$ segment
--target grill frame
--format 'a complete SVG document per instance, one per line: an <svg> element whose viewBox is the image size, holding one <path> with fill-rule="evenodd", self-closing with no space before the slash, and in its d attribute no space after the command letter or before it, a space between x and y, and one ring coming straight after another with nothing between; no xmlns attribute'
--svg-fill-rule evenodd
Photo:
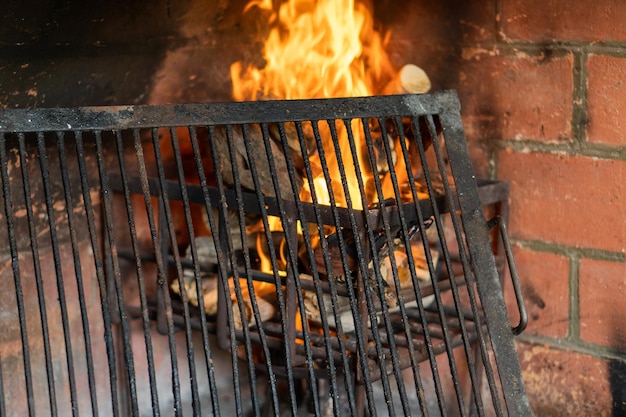
<svg viewBox="0 0 626 417"><path fill-rule="evenodd" d="M196 126L201 127L213 125L285 122L297 122L324 119L342 120L374 117L378 115L402 115L416 117L438 115L446 141L446 147L458 197L456 202L451 195L446 195L447 200L442 202L441 211L453 206L461 211L462 229L473 238L467 240L467 250L471 258L463 260L477 278L477 288L487 324L495 363L500 375L500 383L508 414L512 416L525 416L531 413L525 393L518 359L515 350L512 332L505 306L500 278L489 241L489 225L485 220L476 180L474 176L460 118L460 105L455 92L447 91L428 95L420 95L320 100L297 100L286 102L193 104L165 106L129 106L97 108L51 109L21 109L0 111L0 134L19 132L55 132L104 131L114 131L160 127ZM104 169L104 163L98 161L99 174L105 191L125 190L122 183L115 184L118 179L109 176ZM122 311L121 317L115 317L119 307L116 303L124 303L118 292L118 297L109 297L113 317L109 320L123 324L129 320ZM251 204L259 204L259 211L268 210L285 211L279 203L265 198L266 209L254 198ZM2 170L3 195L8 195L7 154L1 154L0 160L5 165ZM153 195L164 194L173 200L179 197L175 192L165 190L161 182L154 185ZM113 229L103 232L110 243L103 248L116 248ZM111 288L121 285L110 278L116 275L109 272L108 294L115 295ZM102 258L116 262L117 253L105 253ZM103 155L107 144L103 142L95 146L100 149L99 155ZM110 226L116 221L107 217L103 223ZM184 190L198 193L198 188L187 186ZM168 251L164 246L163 252L154 254L163 257ZM200 189L199 199L206 195L206 190ZM109 265L108 269L119 270L119 266ZM123 349L128 364L129 350ZM437 155L439 164L443 165L442 155ZM488 352L483 339L481 349ZM159 205L164 211L167 200ZM5 212L11 212L12 208L5 205ZM167 230L168 224L161 224L162 230ZM113 210L104 208L105 216ZM16 245L12 245L12 252L18 251ZM110 204L104 196L103 205ZM472 286L470 273L466 278ZM234 347L230 342L223 348ZM13 233L9 220L9 234ZM128 329L121 334L128 337ZM14 270L14 275L19 277L19 272ZM180 199L189 198L181 194ZM45 153L41 147L39 153Z"/></svg>

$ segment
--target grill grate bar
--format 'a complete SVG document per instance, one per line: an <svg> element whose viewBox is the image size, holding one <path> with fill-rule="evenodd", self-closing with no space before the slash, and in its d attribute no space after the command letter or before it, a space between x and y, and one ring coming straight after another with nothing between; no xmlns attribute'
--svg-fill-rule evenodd
<svg viewBox="0 0 626 417"><path fill-rule="evenodd" d="M161 200L170 241L170 246L172 249L177 278L178 277L180 288L184 287L180 253L178 249L176 233L169 199L165 185L165 175L160 148L157 129L152 129L152 135L153 147L157 170L157 175L161 188ZM191 329L189 323L189 306L186 294L183 290L181 296L183 304L185 323L184 331L187 350L187 358L189 367L192 399L192 405L194 416L199 414L199 400L196 371ZM175 410L182 415L182 401L178 382L174 384L175 394ZM167 281L165 281L163 287L163 293L164 297L170 305L167 307L167 311L171 311L171 300L169 300L169 291L167 287ZM172 147L174 151L174 155L177 155L175 130L172 136ZM167 321L168 331L169 332L170 325L173 329L173 321L168 317ZM177 363L172 354L172 367L178 367ZM183 200L186 196L185 191L181 189ZM184 177L179 180L184 181Z"/></svg>
<svg viewBox="0 0 626 417"><path fill-rule="evenodd" d="M461 333L465 349L464 349L472 383L472 389L478 389L471 351L468 334L464 324L464 316L459 293L459 289L455 280L451 280L451 290L453 297L455 307L458 313ZM430 130L433 143L433 149L435 153L440 177L443 183L444 193L448 198L451 204L452 192L445 170L440 165L443 161L438 143L438 139L433 133L435 132L434 121L431 116L427 116L429 129ZM441 218L436 207L432 207L435 212L435 220L444 258L447 271L450 276L454 276L451 258L441 222ZM422 159L423 168L429 193L433 192L432 183L429 178L431 170L427 165L426 157L422 153L422 147L419 148ZM461 391L457 388L457 397L462 416L467 413L463 405L463 396ZM453 375L458 375L456 364L454 362L454 355L449 354L450 358ZM463 260L464 258L462 243L462 236L457 233L456 238L460 246L459 251ZM477 403L480 412L484 413L480 395L474 397ZM455 216L456 212L451 212L450 216L457 232ZM471 274L471 269L464 269L466 274Z"/></svg>
<svg viewBox="0 0 626 417"><path fill-rule="evenodd" d="M32 372L30 362L30 346L28 340L28 333L26 325L24 302L24 296L22 286L15 230L12 213L13 209L11 198L11 192L8 173L8 161L5 147L3 145L0 149L0 173L2 181L5 211L5 215L7 223L7 233L9 242L11 259L11 266L13 274L17 307L20 327L20 334L22 346L25 383L26 394L29 416L34 415L34 398L33 391Z"/></svg>
<svg viewBox="0 0 626 417"><path fill-rule="evenodd" d="M83 277L76 233L78 226L74 214L74 205L71 194L71 187L68 175L62 175L62 181L68 226L76 283L84 343L88 377L89 395L91 403L92 415L99 415L99 410L96 392L94 370L94 366L88 314L84 290ZM57 146L61 172L70 172L65 151L65 140L63 132L57 132ZM78 131L77 136L82 135Z"/></svg>
<svg viewBox="0 0 626 417"><path fill-rule="evenodd" d="M91 245L90 248L94 255L93 257L96 277L99 291L99 298L101 306L102 319L104 326L104 337L109 376L112 411L114 416L119 415L116 367L117 362L115 352L112 320L108 296L103 255L100 244L97 239L99 234L96 225L93 202L90 193L91 189L87 173L87 164L85 158L86 153L83 145L82 134L76 133L76 151L82 194L90 240Z"/></svg>
<svg viewBox="0 0 626 417"><path fill-rule="evenodd" d="M124 358L124 370L122 375L126 374L128 385L128 394L130 398L129 410L133 413L139 413L138 396L136 386L135 362L130 342L130 328L125 306L124 297L122 291L121 274L114 228L112 196L107 192L102 192L105 245L105 252L107 256L107 261L110 265L108 293L111 297L111 304L115 306L114 314L119 313L118 321L120 325L119 332L121 332L122 354ZM97 129L94 133L94 141L96 153L96 160L101 190L109 190L108 175L105 166L101 132ZM120 410L121 414L127 410Z"/></svg>
<svg viewBox="0 0 626 417"><path fill-rule="evenodd" d="M142 320L142 325L146 354L146 359L148 366L148 375L151 405L156 415L160 411L155 371L155 364L152 339L150 327L150 319L148 311L148 304L146 296L146 287L143 274L134 215L131 199L131 192L127 184L129 177L123 152L124 146L121 132L119 130L115 132L118 164L120 175L122 180L120 189L123 193L131 241L132 254L129 258L134 260L134 265L137 276L137 285L139 290L140 308L140 316ZM105 297L102 301L107 303L104 311L108 311L108 301ZM92 247L97 248L97 242L92 242ZM135 129L132 134L135 136L139 133ZM84 182L86 182L86 175L83 174ZM105 323L111 318L105 317ZM114 374L114 370L110 370L111 374ZM95 237L95 232L90 234ZM118 250L120 256L122 251ZM114 351L108 354L113 355ZM96 255L96 259L101 258ZM118 397L115 393L114 398ZM112 383L112 387L116 384Z"/></svg>
<svg viewBox="0 0 626 417"><path fill-rule="evenodd" d="M358 300L350 275L350 268L347 263L347 247L341 225L334 193L329 192L329 199L332 210L334 225L337 230L338 245L341 256L341 264L346 283L351 312L354 319L354 326L356 330L357 356L357 365L355 370L356 378L356 383L362 383L356 387L355 397L357 414L362 412L365 400L363 394L367 397L368 412L372 415L377 415L374 406L373 393L368 364L366 358L363 318L366 314L368 308L367 299L363 302L368 287L359 285L364 280L361 275L363 271L364 255L358 237L358 233L354 234L356 246L361 268L359 272L358 291ZM332 190L333 186L319 129L315 123L313 129L317 148L327 190ZM334 121L327 121L333 142L335 153L338 158L337 164L342 185L346 185L346 173L342 163L340 151L337 147L337 133ZM349 194L344 187L348 216L352 230L357 230L355 215L350 210L352 206ZM332 277L330 265L326 265L328 274ZM324 235L320 233L320 239L325 240ZM385 397L389 391L385 389Z"/></svg>
<svg viewBox="0 0 626 417"><path fill-rule="evenodd" d="M239 311L243 311L242 296L240 285L240 277L237 272L235 266L237 262L230 233L228 233L228 213L224 205L225 193L224 195L225 186L221 176L216 174L216 179L220 193L220 202L222 209L220 213L218 230L220 235L221 249L230 254L230 268L233 272L234 289L237 299ZM221 276L218 282L222 288L218 287L219 293L223 298L218 300L218 306L221 301L225 305L228 319L228 324L231 352L236 352L237 348L232 305L228 301L228 278L231 274L228 270L220 268ZM246 317L242 315L242 326L244 337L249 377L249 385L254 397L256 393L256 373L251 360L252 356L250 340ZM260 330L262 349L267 358L271 397L274 405L274 413L278 412L278 401L276 387L276 381L271 363L272 359ZM233 176L236 194L238 222L240 228L239 232L242 239L245 232L241 228L244 223L244 212L241 202L241 189L238 185L240 181L236 165L233 165ZM237 414L241 414L241 392L239 388L239 382L238 365L235 355L233 355L233 376L236 386ZM220 162L217 150L215 130L210 128L209 135L211 150L214 157L214 167L216 173L220 171ZM232 133L232 127L226 126L226 137L228 141L228 153L232 161L234 155ZM250 272L250 255L244 246L244 256L246 270ZM218 340L228 340L225 334L219 334L219 328L225 329L225 326L218 326ZM257 416L260 412L260 405L257 401L253 405ZM218 311L218 323L225 318L223 313L221 318ZM254 310L254 316L258 317L258 310ZM220 250L216 244L216 249L219 254ZM226 344L221 345L226 348Z"/></svg>
<svg viewBox="0 0 626 417"><path fill-rule="evenodd" d="M243 137L251 173L260 206L264 232L272 270L274 275L279 312L284 338L283 344L285 364L287 374L289 397L289 403L293 415L297 414L296 398L292 367L291 363L293 359L292 353L295 347L295 340L293 332L293 325L295 318L295 313L293 285L293 277L287 276L284 293L282 288L276 252L274 247L268 220L268 214L265 205L265 198L261 190L263 186L260 181L254 154L251 148L249 125L245 124L242 128ZM277 172L267 140L267 131L261 126L262 137L270 172ZM242 238L245 233L244 224L244 216L245 210L242 203L240 209L240 226L242 230ZM280 202L280 191L273 177L272 181L277 198ZM257 323L261 323L259 311L255 309L255 318ZM279 405L276 400L273 407L279 415ZM252 298L254 293L251 281L248 281ZM291 231L289 227L284 228L286 236L290 235ZM246 266L249 272L251 268L247 261ZM244 253L249 253L247 248ZM251 303L254 307L254 299ZM247 327L245 321L243 327ZM244 310L240 306L240 311ZM284 216L281 221L285 220Z"/></svg>
<svg viewBox="0 0 626 417"><path fill-rule="evenodd" d="M481 327L481 319L478 310L478 305L474 291L474 276L470 264L463 240L460 223L456 212L451 212L451 220L455 233L459 248L459 253L464 272L467 279L467 287L473 317L476 321L477 326ZM486 344L482 332L478 332L477 336L481 347L480 352L485 367L488 380L488 384L493 400L493 405L498 416L503 414L499 401L495 401L499 396L491 367L491 363L487 355ZM472 381L473 395L474 403L480 413L484 413L484 408L482 402L482 397L479 391L479 387L476 368L471 353L471 349L469 345L469 341L465 341L468 365ZM443 163L443 157L437 145L437 138L433 137L433 147L439 165ZM447 176L442 174L442 180L447 191L451 188ZM458 306L461 318L464 314L459 300L454 303ZM458 296L458 290L453 283L452 292L456 299ZM460 322L463 330L464 323L462 319ZM463 331L463 335L466 337L467 332ZM452 203L450 195L448 203Z"/></svg>
<svg viewBox="0 0 626 417"><path fill-rule="evenodd" d="M451 342L441 298L441 288L436 280L433 280L433 293L442 330L441 338L443 339L453 379L457 380L458 376L454 355L452 351L453 346ZM430 170L427 164L426 154L423 143L424 140L420 132L419 125L413 120L413 128L418 137L416 142L420 161L424 177L429 195L433 195L434 191L433 186L433 182L430 176ZM437 392L443 392L443 386L440 378L435 359L429 351L430 363ZM442 226L439 217L439 213L437 204L432 204L431 198L431 206L435 220L435 224L439 239L442 237ZM410 169L408 173L410 181L411 194L415 202L419 200L417 191L415 185L415 179ZM443 416L447 415L447 408L444 396L437 396L439 410ZM434 262L430 250L425 250L425 256L428 267L431 271L435 269ZM425 218L420 206L416 203L415 207L419 224L424 224ZM462 396L459 393L459 387L456 383L454 388L460 411L463 412ZM432 140L434 131L431 127L432 119L428 117L428 131ZM424 229L420 228L421 237L423 242L429 241ZM425 330L425 338L429 341L428 328L427 322L423 322L422 325ZM440 245L442 249L444 259L447 257L446 246L442 241ZM410 167L410 162L406 155L404 147L402 147L406 165ZM420 304L420 317L425 318L425 314ZM418 284L415 288L418 293L421 290ZM455 280L450 280L451 286ZM447 276L454 276L450 272ZM409 259L413 259L410 254Z"/></svg>
<svg viewBox="0 0 626 417"><path fill-rule="evenodd" d="M304 301L302 284L299 276L297 254L297 233L295 220L296 212L291 212L287 218L282 217L282 226L285 231L285 239L288 256L288 276L293 282L291 294L292 299L296 295L299 311L303 312L300 316L303 333L296 336L296 330L294 325L293 334L294 341L296 337L304 341L306 364L313 364L313 356L311 346L311 335L309 334ZM299 191L296 186L296 171L291 159L285 158L289 180L294 195L297 195ZM289 154L289 147L286 136L284 124L279 123L278 128L283 154ZM308 373L308 381L310 386L314 387L318 385L313 365L306 366ZM316 415L321 415L320 400L317 392L313 391L312 394L313 410ZM263 124L262 127L266 152L269 148L268 144L269 130L267 124ZM284 204L284 200L279 198L279 210L285 213L289 213ZM302 207L298 198L294 199L298 214L301 214ZM280 187L277 181L273 181L276 194L280 197ZM268 159L271 160L271 155L268 151ZM291 305L294 310L296 305ZM291 348L296 348L295 343ZM289 282L286 288L290 288Z"/></svg>
<svg viewBox="0 0 626 417"><path fill-rule="evenodd" d="M41 269L41 263L38 256L38 247L34 222L33 205L30 188L30 182L27 171L27 165L23 162L20 167L24 189L25 205L28 222L29 236L31 243L31 249L34 262L33 267L37 289L37 295L39 306L39 312L42 325L42 334L48 390L49 394L50 416L57 416L56 396L55 385L52 366L52 356L50 346L50 339L48 331L48 325ZM20 161L27 161L26 147L24 133L18 134Z"/></svg>
<svg viewBox="0 0 626 417"><path fill-rule="evenodd" d="M378 257L378 251L373 249L377 244L372 227L365 216L368 243L365 247L371 250L372 257L371 261L376 272L378 295L382 309L382 317L387 331L390 335L392 331L388 316L388 308L385 298L384 287L380 273L380 261ZM355 164L355 175L359 184L359 189L362 201L366 201L365 190L362 172L358 162L358 158L354 136L351 126L351 120L344 120L353 160ZM400 402L407 412L408 400L402 383L400 383L401 377L393 338L390 338L391 346L390 353L394 375L397 381L400 395ZM387 372L383 371L384 363L380 362L380 368L384 392L390 415L395 415L392 398L390 383L387 377ZM371 297L369 284L364 284L364 288L370 316L371 328L375 329L374 323L378 322L378 316ZM381 210L383 225L389 248L393 247L389 225L385 215L387 211ZM382 348L382 342L377 331L371 331L379 357L383 355ZM368 258L363 254L359 254L363 277L368 275ZM380 187L380 179L374 176L379 201L385 201ZM373 158L374 154L370 151L370 166L377 166ZM390 257L392 270L396 269L393 253ZM386 132L381 124L382 137L386 137ZM358 232L355 236L355 244L360 248L357 238ZM366 122L362 121L365 130ZM383 143L388 142L383 139ZM363 281L367 282L367 277Z"/></svg>
<svg viewBox="0 0 626 417"><path fill-rule="evenodd" d="M59 243L57 234L56 217L54 210L54 206L49 174L50 173L44 135L41 132L38 136L37 144L39 155L39 162L42 174L43 186L46 204L53 258L57 281L58 297L61 313L61 320L63 331L64 340L71 402L72 415L76 416L78 412L76 386L76 379L74 365L74 359L72 347L72 338L70 334L70 325L69 321L65 287L61 265L61 255L59 251Z"/></svg>
<svg viewBox="0 0 626 417"><path fill-rule="evenodd" d="M410 238L408 234L409 226L403 210L398 210L397 213L400 226L400 232L406 248L411 248ZM397 116L393 121L396 129L399 134L399 143L403 151L404 163L406 167L411 166L411 162L406 156L403 147L406 147L404 132L402 128L402 120ZM395 204L398 208L403 206L400 196L399 181L395 170L390 170L391 182L395 199ZM418 366L414 359L415 349L409 328L405 326L406 338L409 355L411 368L417 370ZM397 289L402 287L398 274L398 268L394 254L392 252L389 258L392 266L394 284ZM402 323L408 323L408 318L403 293L398 292L399 306ZM390 219L384 222L384 230L388 247L393 246ZM365 132L367 138L368 150L371 159L370 164L375 165L374 154L371 143L371 132L366 127ZM383 141L388 166L393 166L392 151L388 141ZM381 182L378 177L374 177L378 197L379 201L384 201L384 196ZM415 274L415 266L409 268L413 287L419 291L420 285ZM418 376L419 372L413 372L414 382L418 392L423 392L422 383ZM420 411L425 415L429 415L423 396L419 394ZM383 118L377 118L383 138L387 136L387 129ZM424 228L425 221L417 212L417 220L414 224L419 225L420 230ZM409 403L401 383L401 390L402 406ZM414 297L419 307L423 309L422 296L418 294ZM413 253L409 250L407 254L409 265L414 265ZM410 175L407 169L410 185L414 188L415 182L410 180ZM392 334L389 323L388 324L387 334ZM396 349L393 343L390 347L393 353ZM397 380L401 377L395 368ZM424 331L428 336L428 327L424 327ZM410 415L410 411L405 409L405 414ZM367 120L362 120L365 128ZM419 198L415 198L413 202L418 202ZM395 343L395 337L389 339ZM383 219L385 219L385 211L383 211ZM379 268L374 268L379 272Z"/></svg>
<svg viewBox="0 0 626 417"><path fill-rule="evenodd" d="M418 365L415 361L415 349L410 331L407 314L402 292L399 292L399 302L402 324L405 330L407 345L409 351L410 365L415 371ZM407 232L409 228L403 210L398 210L399 222L405 247L411 247L410 239ZM370 157L370 163L373 167L376 163L373 158L374 152L372 144L371 133L367 126L366 120L362 120L368 145L368 153ZM390 170L394 194L396 199L395 203L398 207L402 206L398 181L395 170ZM407 251L407 257L410 268L413 287L419 292L419 284L416 276L412 251ZM392 267L394 283L397 289L401 287L397 271L397 266L394 254L392 252L390 259ZM394 166L388 141L383 141L388 166ZM392 247L390 226L388 221L383 223L388 247ZM379 202L384 200L380 178L374 177ZM423 392L423 387L417 371L413 375L415 385L418 393ZM423 415L428 415L423 396L418 394L420 410ZM379 117L378 121L383 137L387 136L384 120ZM398 129L400 136L399 144L406 146L403 129ZM415 298L420 309L423 309L421 294L417 293ZM430 347L428 327L424 325L424 331L426 338L426 345ZM401 150L406 165L411 166L407 163L409 159L404 147ZM405 392L401 391L403 406L408 403ZM402 126L402 121L398 117L394 119L396 127ZM425 224L418 215L418 225ZM409 183L414 187L415 182L409 179ZM404 409L406 415L411 413ZM416 197L413 201L420 201ZM388 327L388 334L392 333Z"/></svg>
<svg viewBox="0 0 626 417"><path fill-rule="evenodd" d="M6 412L5 395L3 379L2 364L2 360L0 360L0 414L3 415L7 415Z"/></svg>
<svg viewBox="0 0 626 417"><path fill-rule="evenodd" d="M205 311L204 298L201 294L201 284L199 266L199 262L197 262L194 269L194 273L201 316L201 325L207 372L209 381L212 406L212 410L215 416L220 416L218 401L218 393L215 379L216 379L215 371L212 362L212 356L208 338L208 325ZM201 158L196 129L189 126L191 144L193 149L194 160L202 191L205 198L205 209L210 212L211 203L209 199L208 188L204 169ZM207 215L211 230L216 230L215 221L212 215ZM196 245L192 241L192 255L194 260L198 259ZM188 194L185 203L187 208L189 204ZM216 248L218 247L217 242L214 241ZM222 256L221 251L218 260Z"/></svg>
<svg viewBox="0 0 626 417"><path fill-rule="evenodd" d="M158 227L153 212L148 190L148 177L145 159L140 139L136 134L133 137L139 172L150 233L153 251L156 256L157 270L157 296L159 300L159 313L157 317L157 326L160 332L167 335L169 350L169 355L172 374L172 392L174 400L174 412L179 414L182 413L182 403L180 389L180 380L173 323L171 301L167 285L167 266L163 258L162 249L162 244L158 239L166 239L161 233L165 234L165 227ZM159 221L165 222L163 211L163 201L159 198ZM157 132L152 131L153 139ZM163 188L161 184L161 192L163 192Z"/></svg>
<svg viewBox="0 0 626 417"><path fill-rule="evenodd" d="M199 303L202 328L202 337L206 364L210 363L211 356L206 325L206 316L204 308L204 299L200 293L202 287L201 282L199 266L200 261L197 252L192 224L192 216L189 198L184 182L184 172L182 159L175 129L170 129L172 139L171 144L175 158L178 178L181 192L185 218L187 226L187 232L190 238L190 250L193 262L194 277L198 293L197 296ZM198 405L200 402L197 384L198 376L194 373L193 377L195 385L193 390L194 400ZM213 398L217 398L214 376L207 370ZM191 336L190 320L187 320L187 334ZM194 153L197 167L200 156L198 153ZM179 259L176 267L182 269L182 260ZM197 139L194 146L197 150ZM193 354L193 350L190 354L190 359ZM197 409L194 408L194 414ZM219 415L219 411L215 414Z"/></svg>
<svg viewBox="0 0 626 417"><path fill-rule="evenodd" d="M338 375L335 362L335 356L332 350L332 342L327 314L324 304L323 292L327 289L322 285L313 252L312 239L308 229L302 228L305 245L311 266L316 299L318 303L326 353L328 360L328 368L330 383L330 396L333 401L333 409L335 416L339 415L340 405L338 401L339 396ZM313 176L311 164L308 158L303 158L303 162L309 187L311 191L311 199L317 232L321 238L320 243L322 250L324 268L329 272L332 268L332 262L329 255L328 243L324 236L324 222L322 218L321 208L313 181ZM344 374L349 374L347 351L343 341L344 337L340 318L335 308L333 310L333 318L337 326L337 336L336 340L339 346L340 357L338 359L343 365ZM356 405L354 395L354 389L350 378L343 378L348 398L347 402L351 415L356 415ZM305 141L302 123L296 123L296 128L299 146L307 156L310 152ZM332 303L336 305L338 301L338 290L333 279L328 282ZM304 212L306 208L300 199L296 199L299 217L301 224L306 224ZM319 135L316 123L312 125L317 144ZM324 155L322 151L319 157L323 167ZM332 213L336 215L337 208ZM347 296L348 292L341 294Z"/></svg>

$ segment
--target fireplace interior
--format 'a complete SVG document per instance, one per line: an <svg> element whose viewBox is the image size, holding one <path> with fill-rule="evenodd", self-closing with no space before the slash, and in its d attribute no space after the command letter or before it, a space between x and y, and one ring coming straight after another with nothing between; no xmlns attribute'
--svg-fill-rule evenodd
<svg viewBox="0 0 626 417"><path fill-rule="evenodd" d="M261 1L248 8L247 1L111 2L100 6L71 1L10 2L0 7L6 25L0 29L0 107L2 205L0 209L0 392L0 415L489 415L588 415L619 415L624 408L626 330L619 323L595 332L623 311L602 300L614 297L625 275L624 224L619 209L624 182L624 144L618 128L605 140L598 123L601 111L591 86L611 97L607 81L592 70L618 67L623 58L621 35L559 29L524 7L509 1L415 3L410 6L385 0L368 3L391 70L372 77L371 98L286 101L274 90L257 102L234 103L233 62L253 68L270 67L262 52L281 2ZM580 168L592 182L596 172L611 172L611 185L600 179L586 190L617 190L603 211L613 227L588 216L562 173ZM384 96L408 63L425 69L433 94ZM552 225L571 214L569 232ZM565 16L575 22L578 1ZM595 386L571 371L581 368ZM608 1L606 8L619 12L621 8ZM313 2L296 2L304 10Z"/></svg>

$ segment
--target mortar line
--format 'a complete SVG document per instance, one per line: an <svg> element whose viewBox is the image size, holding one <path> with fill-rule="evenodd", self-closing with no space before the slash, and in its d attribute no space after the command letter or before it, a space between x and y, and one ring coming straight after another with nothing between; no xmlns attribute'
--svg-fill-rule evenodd
<svg viewBox="0 0 626 417"><path fill-rule="evenodd" d="M570 266L569 271L569 314L568 312L569 319L567 339L573 341L580 341L580 313L579 309L580 305L579 280L579 272L581 259L579 255L570 256L569 262Z"/></svg>
<svg viewBox="0 0 626 417"><path fill-rule="evenodd" d="M620 263L626 263L626 253L622 252L615 252L601 249L573 247L562 244L547 242L540 240L527 240L516 238L511 238L511 242L516 246L532 250L536 252L545 252L552 253L566 257L571 258L575 257L582 258Z"/></svg>
<svg viewBox="0 0 626 417"><path fill-rule="evenodd" d="M496 47L505 53L522 52L532 55L540 55L542 51L549 50L556 52L558 56L578 51L588 54L594 54L607 55L615 57L626 57L626 42L599 42L595 43L576 41L530 41L506 40L501 32L497 32L497 42ZM461 44L464 46L470 46L487 48L494 45L483 42L469 42ZM498 21L498 27L501 27L501 21Z"/></svg>
<svg viewBox="0 0 626 417"><path fill-rule="evenodd" d="M588 142L570 141L559 143L549 143L532 140L520 140L507 139L499 141L496 145L502 149L509 148L517 152L532 153L541 153L552 154L556 153L574 156L583 156L603 159L618 160L626 160L626 146L615 146L600 144L589 144Z"/></svg>
<svg viewBox="0 0 626 417"><path fill-rule="evenodd" d="M570 350L574 352L609 360L616 360L626 361L626 353L622 350L616 349L581 341L572 341L561 338L555 338L539 335L524 334L517 336L516 343L521 343L537 345L545 345L561 350Z"/></svg>
<svg viewBox="0 0 626 417"><path fill-rule="evenodd" d="M580 50L573 53L574 59L572 73L573 81L572 114L571 125L573 142L577 142L583 149L587 142L586 129L588 122L587 99L587 83L588 77L586 65L587 63L587 53Z"/></svg>
<svg viewBox="0 0 626 417"><path fill-rule="evenodd" d="M469 48L478 51L482 49L486 53L492 54L495 53L500 56L515 56L521 54L545 60L564 57L568 55L579 56L584 56L585 62L589 55L600 55L618 58L626 58L626 42L617 44L592 44L571 42L569 43L548 41L532 42L508 41L502 38L502 34L497 31L495 43L490 41L474 42L459 42L460 49Z"/></svg>

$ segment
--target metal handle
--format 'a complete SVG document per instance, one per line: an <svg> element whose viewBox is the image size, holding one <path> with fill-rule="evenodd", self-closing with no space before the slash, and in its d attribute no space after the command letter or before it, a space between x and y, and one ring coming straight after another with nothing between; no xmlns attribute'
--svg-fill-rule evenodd
<svg viewBox="0 0 626 417"><path fill-rule="evenodd" d="M513 334L517 336L523 332L528 323L528 317L523 298L519 277L513 255L506 224L499 214L488 221L488 228L491 229L497 225L499 229L502 240L512 282L518 310L520 317L518 325L512 328Z"/></svg>

